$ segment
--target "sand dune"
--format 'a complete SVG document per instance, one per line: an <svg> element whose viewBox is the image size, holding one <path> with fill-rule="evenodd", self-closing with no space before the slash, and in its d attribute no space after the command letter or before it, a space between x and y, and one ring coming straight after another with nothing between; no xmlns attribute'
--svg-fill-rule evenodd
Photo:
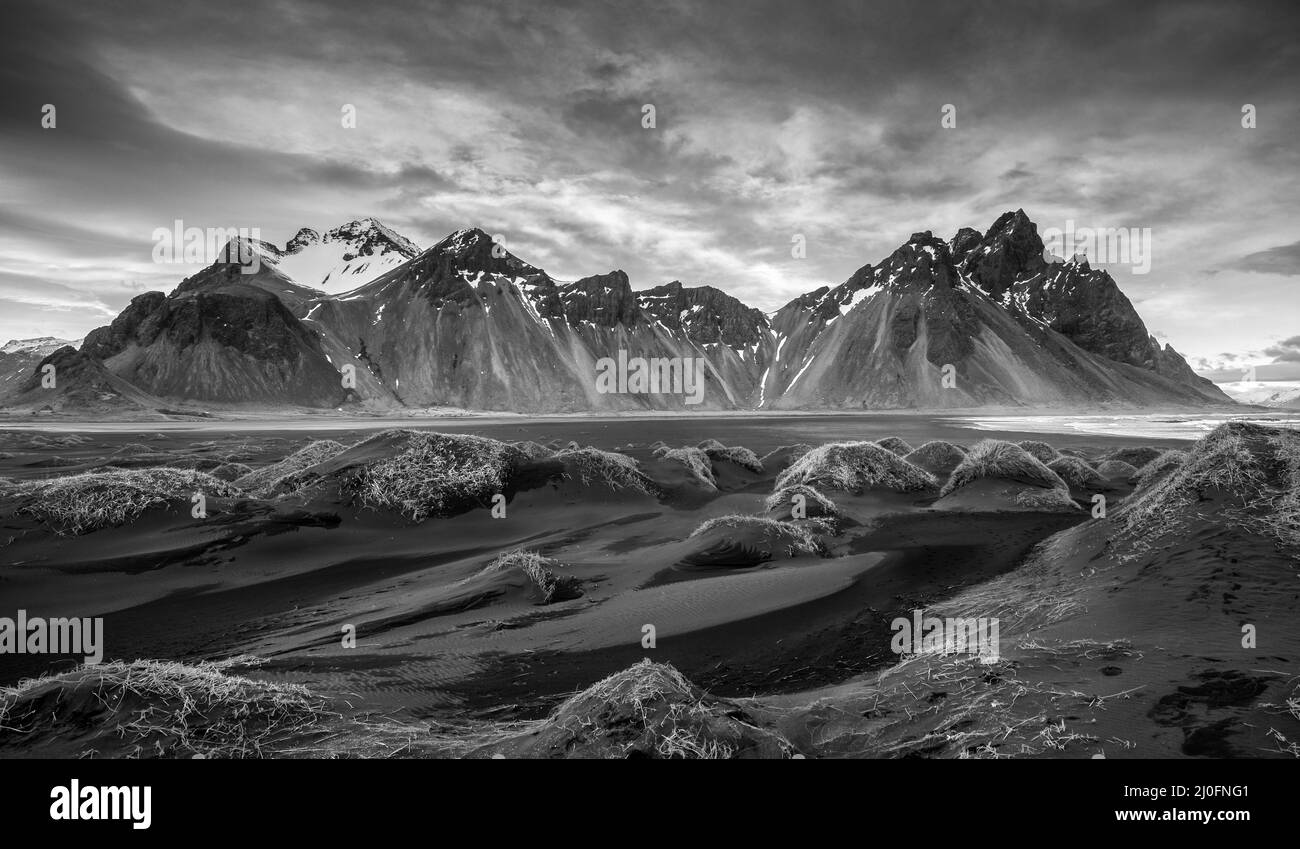
<svg viewBox="0 0 1300 849"><path fill-rule="evenodd" d="M167 682L177 677L274 704L286 686L313 705L285 727L246 729L272 755L302 754L327 735L348 751L373 753L405 733L412 754L432 756L903 756L1176 756L1286 754L1300 737L1289 665L1300 648L1289 614L1294 601L1297 453L1294 433L1233 424L1180 451L1110 442L964 444L921 438L799 446L778 436L748 447L734 439L653 443L627 435L598 447L513 428L510 440L393 430L309 439L281 434L179 441L169 434L58 437L15 453L1 461L0 518L7 528L0 569L7 595L45 616L103 615L107 659L156 658L161 688L130 694L170 718ZM998 617L1002 654L992 667L968 656L895 656L889 623L921 606L939 616ZM0 731L0 754L78 755L93 742L105 757L129 752L93 730L72 736L52 725L35 734ZM40 700L88 681L85 672L0 695L4 709L30 723ZM68 656L0 654L0 684L43 673L73 674ZM635 716L635 736L606 735L620 708L600 709L593 695L633 693L662 706ZM201 663L231 656L256 656L231 690ZM226 479L176 461L184 456L248 469ZM225 754L228 742L196 732L181 748ZM33 466L33 455L66 453L68 466ZM205 490L207 518L192 515L192 489ZM1258 628L1259 649L1242 648L1242 624ZM1087 510L1094 491L1107 494L1104 519ZM1106 463L1130 465L1124 476L1095 474Z"/></svg>

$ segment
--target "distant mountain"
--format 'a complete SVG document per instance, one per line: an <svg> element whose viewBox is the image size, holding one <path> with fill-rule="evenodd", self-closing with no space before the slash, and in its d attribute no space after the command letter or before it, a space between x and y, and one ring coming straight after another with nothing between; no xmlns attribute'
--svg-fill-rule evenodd
<svg viewBox="0 0 1300 849"><path fill-rule="evenodd" d="M477 227L456 231L424 251L371 218L319 234L304 228L282 248L256 241L257 267L228 261L234 253L181 283L169 296L157 291L136 297L112 324L89 334L79 352L147 396L220 405L271 407L329 407L356 403L379 409L442 407L530 412L702 409L875 409L1112 404L1122 406L1231 404L1212 383L1194 375L1176 350L1158 345L1109 275L1082 262L1047 263L1034 224L1020 210L1003 215L984 233L965 227L949 241L919 232L877 265L864 265L842 284L810 291L768 316L714 287L670 283L638 291L620 269L565 283L512 254ZM636 392L638 358L655 361L667 381L678 363L699 364L702 394ZM617 363L623 384L596 380Z"/></svg>
<svg viewBox="0 0 1300 849"><path fill-rule="evenodd" d="M30 354L35 353L44 356L62 347L70 345L76 347L79 343L48 336L28 339L10 340L0 349L0 354Z"/></svg>
<svg viewBox="0 0 1300 849"><path fill-rule="evenodd" d="M41 358L24 380L5 397L4 406L9 409L25 409L34 412L59 412L111 414L156 413L165 410L164 402L114 374L102 363L91 355L68 346L63 346ZM52 367L53 386L46 387L43 380L47 367Z"/></svg>
<svg viewBox="0 0 1300 849"><path fill-rule="evenodd" d="M15 394L19 392L31 377L37 366L54 351L67 346L77 347L80 343L51 337L41 337L29 339L11 340L0 348L0 403L4 403Z"/></svg>
<svg viewBox="0 0 1300 849"><path fill-rule="evenodd" d="M1238 381L1218 385L1229 397L1240 403L1291 410L1300 409L1300 381Z"/></svg>

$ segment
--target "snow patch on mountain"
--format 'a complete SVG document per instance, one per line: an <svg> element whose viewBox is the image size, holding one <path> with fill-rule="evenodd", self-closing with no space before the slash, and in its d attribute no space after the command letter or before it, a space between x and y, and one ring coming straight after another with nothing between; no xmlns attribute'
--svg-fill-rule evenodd
<svg viewBox="0 0 1300 849"><path fill-rule="evenodd" d="M300 285L318 289L332 295L348 292L372 281L410 260L421 252L415 244L373 218L364 218L327 231L323 236L308 228L303 228L271 260L281 272Z"/></svg>

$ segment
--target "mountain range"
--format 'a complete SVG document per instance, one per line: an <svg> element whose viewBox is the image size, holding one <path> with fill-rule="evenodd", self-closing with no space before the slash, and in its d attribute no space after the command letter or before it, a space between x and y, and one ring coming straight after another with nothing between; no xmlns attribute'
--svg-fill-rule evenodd
<svg viewBox="0 0 1300 849"><path fill-rule="evenodd" d="M1210 381L1197 376L1173 347L1159 345L1110 275L1081 258L1049 262L1035 224L1020 210L1003 214L984 233L965 227L948 240L920 231L876 265L864 265L838 286L821 286L768 315L711 286L673 282L638 291L621 270L563 282L512 254L477 227L459 230L424 250L371 217L323 233L303 228L283 248L257 239L227 246L224 256L171 291L136 296L110 325L93 330L78 347L25 348L13 363L1 362L0 404L41 409L203 407L418 409L438 407L525 412L672 410L838 410L977 407L1198 406L1233 403ZM595 380L599 364L618 358L702 360L706 386L701 405L686 408L681 394L603 393ZM40 386L41 366L52 361L65 378L56 390ZM258 262L244 265L229 260L252 250Z"/></svg>

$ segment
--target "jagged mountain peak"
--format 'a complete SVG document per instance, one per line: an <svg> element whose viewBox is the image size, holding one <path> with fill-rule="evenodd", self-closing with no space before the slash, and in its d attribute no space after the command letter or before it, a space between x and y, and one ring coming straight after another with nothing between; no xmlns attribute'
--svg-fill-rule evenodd
<svg viewBox="0 0 1300 849"><path fill-rule="evenodd" d="M769 322L767 316L759 310L749 307L736 298L711 285L688 286L677 279L665 284L636 292L642 310L666 328L683 332L694 343L704 345L720 343L732 348L752 347L768 332Z"/></svg>
<svg viewBox="0 0 1300 849"><path fill-rule="evenodd" d="M321 241L325 242L338 241L352 242L361 254L374 252L382 246L389 246L409 259L417 255L419 250L415 243L385 225L375 217L365 217L344 224L327 231ZM304 228L309 233L313 232Z"/></svg>
<svg viewBox="0 0 1300 849"><path fill-rule="evenodd" d="M970 247L963 258L961 272L996 301L1003 301L1007 292L1016 280L1043 271L1046 264L1043 258L1043 243L1037 232L1037 227L1021 209L1000 215L979 243Z"/></svg>
<svg viewBox="0 0 1300 849"><path fill-rule="evenodd" d="M317 244L321 241L321 237L319 233L311 228L303 227L287 242L283 253L288 254L293 254L302 250L311 245Z"/></svg>
<svg viewBox="0 0 1300 849"><path fill-rule="evenodd" d="M958 279L948 243L927 230L913 234L908 241L897 249L873 270L873 283L888 289L910 289L918 286L927 288L934 284L950 287L957 283Z"/></svg>
<svg viewBox="0 0 1300 849"><path fill-rule="evenodd" d="M1020 238L1026 237L1031 233L1036 233L1036 225L1022 209L1019 208L1013 211L1004 212L998 217L985 233L985 238L991 238L999 234L1010 237Z"/></svg>
<svg viewBox="0 0 1300 849"><path fill-rule="evenodd" d="M540 269L518 258L486 231L478 227L461 228L446 236L420 256L421 261L431 260L442 267L472 273L496 274L511 277L524 277L542 273Z"/></svg>
<svg viewBox="0 0 1300 849"><path fill-rule="evenodd" d="M955 263L959 264L963 262L969 253L979 244L983 237L979 231L970 227L961 227L949 242L949 249Z"/></svg>
<svg viewBox="0 0 1300 849"><path fill-rule="evenodd" d="M626 327L634 325L641 318L641 311L627 275L623 270L615 270L605 274L589 276L559 287L559 298L565 316L571 325L576 327L588 322L603 327L613 327L620 324Z"/></svg>

